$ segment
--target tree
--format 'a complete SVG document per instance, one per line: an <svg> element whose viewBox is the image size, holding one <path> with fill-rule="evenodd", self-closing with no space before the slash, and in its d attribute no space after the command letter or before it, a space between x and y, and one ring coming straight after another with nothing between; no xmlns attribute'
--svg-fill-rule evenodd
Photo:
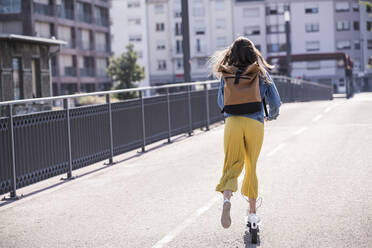
<svg viewBox="0 0 372 248"><path fill-rule="evenodd" d="M134 88L138 87L137 82L144 79L144 68L137 64L138 55L134 50L133 44L130 44L126 47L127 51L122 54L118 57L111 57L109 61L109 65L107 69L107 73L110 78L117 84L115 89L123 89ZM122 100L137 97L137 92L130 92L126 93L118 93L117 97Z"/></svg>

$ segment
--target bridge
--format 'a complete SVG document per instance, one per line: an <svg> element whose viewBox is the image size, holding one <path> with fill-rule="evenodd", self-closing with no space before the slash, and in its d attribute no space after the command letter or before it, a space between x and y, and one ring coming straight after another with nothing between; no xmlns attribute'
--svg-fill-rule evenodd
<svg viewBox="0 0 372 248"><path fill-rule="evenodd" d="M152 116L145 107L162 105L166 111L170 105L170 114L180 112L179 117L168 118L165 113L161 136L148 135L143 141L140 131L139 142L118 148L119 130L129 125L114 126L119 120L116 111L122 103L102 105L87 108L92 111L79 108L60 110L59 115L53 118L44 116L32 119L33 115L11 116L3 119L2 138L14 127L14 148L6 150L16 158L13 162L10 156L1 159L3 193L9 192L21 198L17 201L7 200L0 202L0 247L252 247L243 224L248 203L237 192L232 199L232 226L226 230L221 227L219 221L223 197L213 190L221 177L223 158L223 121L214 105L216 89L206 86L198 90L159 96L160 100L142 98L131 103L136 106L143 101L143 106L136 109L147 117ZM258 211L263 220L258 247L369 247L372 241L372 180L371 153L372 137L372 93L362 93L349 100L337 97L329 102L329 94L310 94L311 89L301 93L301 88L312 87L316 91L322 86L298 82L281 81L278 86L285 101L278 120L266 123L264 143L258 165L259 192L264 201ZM70 119L70 128L60 133L64 138L68 130L72 139L56 147L62 151L61 160L60 170L35 167L40 165L30 154L37 154L38 149L28 147L16 140L22 135L33 135L27 142L37 141L43 149L55 145L45 137L39 142L37 132L47 131L51 134L65 127L68 115ZM68 146L77 146L73 137L83 137L89 130L105 130L110 137L110 130L114 131L112 146L106 136L97 136L105 151L103 156L80 158L78 152L93 151L98 144L87 144L87 150L72 149L70 157ZM187 103L190 98L192 104L191 127L188 109L173 108L177 101ZM88 117L85 130L83 125L76 133L78 114ZM40 152L39 156L52 163L54 156ZM139 127L148 134L155 133L146 123ZM112 130L108 124L106 110L112 111ZM64 173L74 180L59 180ZM92 126L96 121L103 122L102 126ZM297 102L300 98L315 101ZM113 159L105 165L102 159ZM321 95L324 100L310 98ZM48 128L48 121L57 125ZM11 166L15 166L15 176L11 171ZM167 130L170 119L171 133ZM96 113L102 118L93 118ZM27 171L27 162L32 168ZM19 153L29 157L21 158ZM44 115L51 115L48 110Z"/></svg>

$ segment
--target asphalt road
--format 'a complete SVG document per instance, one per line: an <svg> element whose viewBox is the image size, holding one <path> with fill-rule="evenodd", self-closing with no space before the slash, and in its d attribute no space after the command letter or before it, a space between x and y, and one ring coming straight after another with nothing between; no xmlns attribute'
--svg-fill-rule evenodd
<svg viewBox="0 0 372 248"><path fill-rule="evenodd" d="M138 247L142 248L179 247L185 248L208 247L338 247L372 247L372 93L363 93L350 100L338 98L333 101L325 101L283 104L279 120L266 123L264 144L258 164L259 192L264 201L258 212L262 219L259 245L250 245L249 235L245 233L244 218L248 204L238 192L234 195L232 201L232 226L225 230L219 225L223 197L214 191L222 172L223 156L223 124L216 125L209 132L197 132L192 138L180 137L169 145L156 144L150 151L140 155L133 152L114 158L119 163L106 168L102 162L74 172L78 178L68 182L60 182L58 177L18 190L25 197L15 202L0 202L0 247Z"/></svg>

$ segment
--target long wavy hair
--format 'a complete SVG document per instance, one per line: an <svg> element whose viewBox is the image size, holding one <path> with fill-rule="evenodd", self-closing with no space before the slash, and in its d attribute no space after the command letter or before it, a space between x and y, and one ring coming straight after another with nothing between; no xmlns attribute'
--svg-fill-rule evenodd
<svg viewBox="0 0 372 248"><path fill-rule="evenodd" d="M263 57L259 50L257 49L252 41L245 37L239 36L230 46L223 50L217 51L213 54L209 60L209 64L211 68L213 75L217 78L221 78L221 74L218 69L223 65L233 66L244 69L255 62L257 62L260 70L260 75L265 78L265 82L270 82L267 76L267 69L271 70L275 67L269 64Z"/></svg>

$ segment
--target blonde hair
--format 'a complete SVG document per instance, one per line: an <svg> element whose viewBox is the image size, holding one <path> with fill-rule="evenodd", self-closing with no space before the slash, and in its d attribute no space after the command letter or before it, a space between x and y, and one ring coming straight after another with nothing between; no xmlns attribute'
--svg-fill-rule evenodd
<svg viewBox="0 0 372 248"><path fill-rule="evenodd" d="M221 78L221 74L219 70L222 65L231 65L239 67L246 67L253 63L257 61L260 71L260 75L265 78L265 82L271 82L267 76L267 69L271 70L275 67L269 64L263 57L259 50L257 49L252 41L245 37L240 36L228 47L225 49L217 51L211 56L208 62L210 68L212 72L211 74L217 78Z"/></svg>

